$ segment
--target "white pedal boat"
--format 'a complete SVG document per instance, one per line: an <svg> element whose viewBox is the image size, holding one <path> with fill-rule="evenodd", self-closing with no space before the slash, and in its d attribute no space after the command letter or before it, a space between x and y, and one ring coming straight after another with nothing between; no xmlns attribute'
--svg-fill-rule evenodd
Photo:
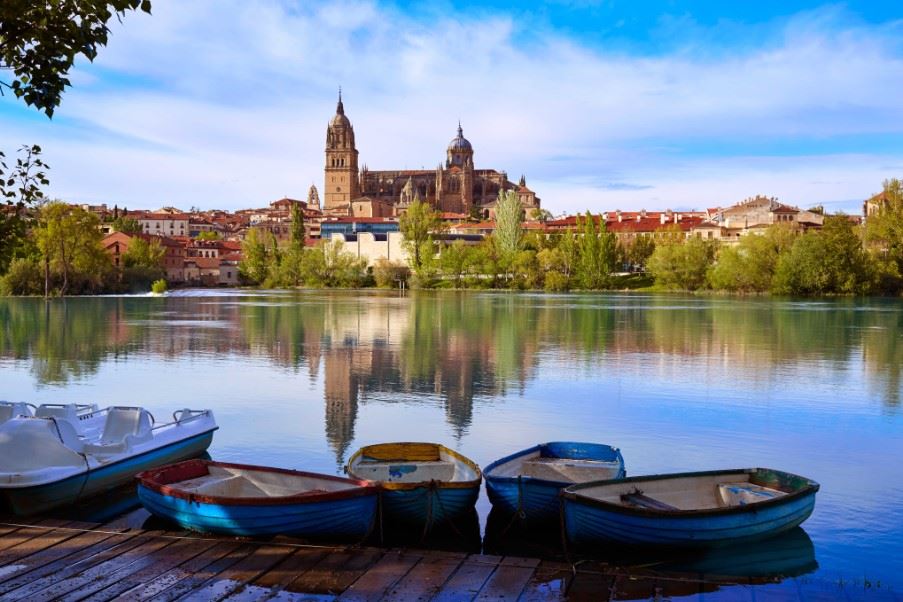
<svg viewBox="0 0 903 602"><path fill-rule="evenodd" d="M100 409L95 405L47 404L35 407L30 404L0 402L0 514L33 515L89 497L132 481L136 474L145 470L195 457L203 453L209 446L217 426L212 411L183 409L174 412L171 423L157 424L152 414L143 408L119 406Z"/></svg>

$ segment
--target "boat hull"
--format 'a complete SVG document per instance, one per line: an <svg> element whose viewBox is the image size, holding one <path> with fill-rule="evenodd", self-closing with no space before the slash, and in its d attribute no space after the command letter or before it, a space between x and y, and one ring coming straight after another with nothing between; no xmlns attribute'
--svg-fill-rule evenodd
<svg viewBox="0 0 903 602"><path fill-rule="evenodd" d="M143 505L155 515L177 523L187 529L201 532L254 537L285 535L314 539L330 539L361 540L370 532L375 522L378 498L375 489L372 494L318 502L257 505L233 505L192 501L159 493L139 484L138 495Z"/></svg>
<svg viewBox="0 0 903 602"><path fill-rule="evenodd" d="M574 495L575 488L568 488L562 497L565 533L570 544L583 548L603 545L613 542L635 546L689 547L709 547L760 540L782 533L800 525L813 513L818 486L815 485L781 500L714 511L680 512L670 513L635 510L603 504ZM626 479L621 481L641 483L642 480Z"/></svg>
<svg viewBox="0 0 903 602"><path fill-rule="evenodd" d="M74 503L78 500L94 496L122 485L132 482L136 474L145 470L197 457L205 452L211 443L215 431L211 430L151 451L107 465L56 482L29 487L0 489L2 505L7 511L20 516L28 516L45 512L56 508Z"/></svg>
<svg viewBox="0 0 903 602"><path fill-rule="evenodd" d="M479 496L480 485L465 487L449 487L442 484L435 484L400 490L384 489L381 494L383 517L389 521L421 526L426 524L430 526L451 521L473 509Z"/></svg>
<svg viewBox="0 0 903 602"><path fill-rule="evenodd" d="M484 471L487 493L491 504L508 514L519 513L521 518L532 523L547 523L559 521L560 511L559 492L573 483L555 481L526 477L501 477L492 475L494 467L515 460L520 457L543 451L555 457L574 459L599 459L600 451L604 451L605 459L609 459L606 455L614 452L620 460L620 470L613 478L621 478L625 476L623 460L618 452L609 446L597 444L562 442L553 442L526 449L499 460L487 466Z"/></svg>

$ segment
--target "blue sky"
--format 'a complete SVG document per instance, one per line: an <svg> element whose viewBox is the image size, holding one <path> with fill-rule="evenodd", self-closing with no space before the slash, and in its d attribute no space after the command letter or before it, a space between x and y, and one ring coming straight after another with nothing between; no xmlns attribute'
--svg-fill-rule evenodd
<svg viewBox="0 0 903 602"><path fill-rule="evenodd" d="M0 99L0 142L8 152L20 144L41 142L51 167L51 194L67 200L152 208L168 205L232 209L263 205L284 195L303 198L312 182L321 187L325 126L334 111L337 86L344 88L346 111L354 123L362 163L373 169L433 167L440 163L459 119L475 149L476 166L506 170L514 179L522 173L552 212L617 209L689 209L731 204L758 193L776 196L787 203L852 212L889 177L903 177L903 7L897 2L639 2L576 0L544 3L447 1L425 3L354 1L330 3L224 0L154 0L154 15L129 15L94 64L80 63L72 74L73 86L52 122L8 96Z"/></svg>

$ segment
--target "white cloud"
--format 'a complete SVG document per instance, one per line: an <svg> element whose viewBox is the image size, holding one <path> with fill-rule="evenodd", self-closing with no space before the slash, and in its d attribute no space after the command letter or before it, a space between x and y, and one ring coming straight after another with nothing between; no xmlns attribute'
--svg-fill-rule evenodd
<svg viewBox="0 0 903 602"><path fill-rule="evenodd" d="M332 113L336 86L344 86L347 111L354 123L362 161L374 169L438 165L459 117L475 147L477 165L525 174L552 211L610 208L700 206L731 202L761 191L801 205L859 199L874 191L884 177L901 174L898 156L847 151L838 138L903 134L903 62L900 51L900 24L846 26L836 9L802 13L777 25L781 34L741 49L701 52L688 48L657 56L639 56L591 48L547 30L533 30L529 43L521 42L530 23L516 23L505 15L475 17L446 15L420 21L371 2L343 2L317 6L229 0L181 2L154 0L154 16L128 15L94 65L81 66L53 125L16 118L28 109L13 107L0 114L0 124L22 142L43 141L52 167L53 194L75 200L102 200L132 207L171 204L234 208L265 203L284 194L303 197L311 181L321 183L325 126ZM785 157L753 156L730 149L733 140L790 145L808 140L806 155ZM693 147L713 143L727 149L722 157L693 153ZM822 139L825 151L812 155L812 141Z"/></svg>

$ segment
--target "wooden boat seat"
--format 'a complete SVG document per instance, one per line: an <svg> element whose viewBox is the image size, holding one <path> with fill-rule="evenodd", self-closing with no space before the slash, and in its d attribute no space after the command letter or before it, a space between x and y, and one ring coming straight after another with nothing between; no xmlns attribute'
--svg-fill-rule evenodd
<svg viewBox="0 0 903 602"><path fill-rule="evenodd" d="M365 461L358 464L354 468L355 475L359 478L367 480L389 482L421 482L434 480L439 481L450 481L455 475L455 464L450 461L441 460L435 461L399 461Z"/></svg>
<svg viewBox="0 0 903 602"><path fill-rule="evenodd" d="M786 493L782 491L757 485L749 482L737 482L733 483L721 483L716 485L715 497L721 506L728 507L743 506L752 503L762 502L784 496Z"/></svg>
<svg viewBox="0 0 903 602"><path fill-rule="evenodd" d="M619 468L613 463L597 460L559 458L546 458L538 457L523 461L520 472L521 476L551 481L576 483L615 477Z"/></svg>
<svg viewBox="0 0 903 602"><path fill-rule="evenodd" d="M646 495L638 491L637 492L626 494L622 494L620 498L622 502L628 505L639 508L664 511L675 511L680 509L676 507Z"/></svg>

